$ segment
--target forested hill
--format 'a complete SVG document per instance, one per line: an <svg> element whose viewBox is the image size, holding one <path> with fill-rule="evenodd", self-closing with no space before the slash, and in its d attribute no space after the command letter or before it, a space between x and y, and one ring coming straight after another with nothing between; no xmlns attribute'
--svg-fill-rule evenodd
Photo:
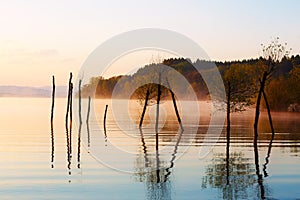
<svg viewBox="0 0 300 200"><path fill-rule="evenodd" d="M209 93L205 83L199 73L194 66L203 70L211 70L211 66L217 66L224 80L226 72L228 73L230 68L238 69L229 71L235 71L234 76L241 76L247 74L254 82L259 83L259 79L266 64L266 60L262 58L252 59L239 61L217 62L198 60L191 64L189 60L182 58L172 58L163 61L162 65L166 65L174 69L185 77L188 81L190 86L195 92L199 100L209 99ZM287 58L283 58L282 61L276 64L276 69L271 78L267 84L266 90L271 108L274 110L286 110L290 103L300 103L300 56L298 55ZM141 78L146 80L154 76L152 74L157 74L156 69L157 64L151 64L141 68L135 73L131 75L112 77L108 79L104 79L103 77L95 77L90 80L89 84L82 86L82 97L93 96L97 98L110 98L117 82L120 87L118 91L118 97L122 98L129 95L125 93L133 88ZM141 98L140 92L145 93L145 89L141 88L130 97L133 98ZM167 98L168 94L165 87L163 90L163 95ZM181 88L183 93L188 88ZM238 71L236 70L244 72L242 73L235 73ZM153 90L153 96L155 96L155 91ZM169 80L173 82L177 80ZM257 83L255 87L259 87ZM180 89L176 91L181 91Z"/></svg>

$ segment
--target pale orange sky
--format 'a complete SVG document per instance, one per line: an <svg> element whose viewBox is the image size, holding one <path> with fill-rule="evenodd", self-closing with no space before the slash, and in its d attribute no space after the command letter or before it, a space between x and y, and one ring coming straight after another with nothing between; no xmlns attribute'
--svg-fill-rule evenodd
<svg viewBox="0 0 300 200"><path fill-rule="evenodd" d="M299 24L300 14L298 10L300 6L300 2L295 0L283 1L274 1L270 0L262 1L200 1L192 0L187 2L174 0L158 1L135 0L123 1L118 0L106 1L74 1L68 0L56 1L25 0L0 1L0 22L1 26L0 37L0 85L15 85L36 86L51 85L51 75L56 75L57 85L66 85L70 70L76 75L82 64L89 54L104 41L120 33L140 28L162 28L178 32L197 42L207 53L212 60L232 60L248 58L255 58L260 56L260 44L269 42L272 37L280 36L282 42L287 42L289 47L293 47L292 54L298 54L300 49L300 28ZM140 63L148 62L149 58L135 58L129 65L137 65L136 60Z"/></svg>

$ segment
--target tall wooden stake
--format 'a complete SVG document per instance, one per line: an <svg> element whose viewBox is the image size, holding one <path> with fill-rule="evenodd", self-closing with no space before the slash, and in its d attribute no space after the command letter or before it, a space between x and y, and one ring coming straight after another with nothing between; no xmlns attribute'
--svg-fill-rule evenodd
<svg viewBox="0 0 300 200"><path fill-rule="evenodd" d="M173 103L173 104L177 118L179 124L182 132L184 131L184 130L180 116L178 110L176 102L175 95L171 88L167 78L166 77L166 82L169 88L169 92L170 91Z"/></svg>
<svg viewBox="0 0 300 200"><path fill-rule="evenodd" d="M69 131L70 135L69 140L70 138L70 155L72 158L72 101L73 101L72 99L73 95L72 97L73 89L73 83L71 83L70 86L70 126Z"/></svg>
<svg viewBox="0 0 300 200"><path fill-rule="evenodd" d="M146 93L145 99L145 103L143 109L143 110L140 121L139 126L140 129L142 126L143 121L146 110L148 103L148 101L150 93L149 88Z"/></svg>
<svg viewBox="0 0 300 200"><path fill-rule="evenodd" d="M68 124L68 120L70 105L70 100L71 94L70 93L70 89L72 82L71 83L72 79L72 73L70 73L69 83L68 88L68 93L67 108L65 120L65 125L67 128Z"/></svg>
<svg viewBox="0 0 300 200"><path fill-rule="evenodd" d="M71 144L71 140L72 122L72 92L73 88L72 79L72 74L70 71L70 75L68 89L68 93L67 108L65 120L66 133L67 141L67 145L68 163L69 175L71 175L71 151L72 149ZM70 127L69 127L68 128L68 123L69 113L70 115ZM68 129L70 128L70 130Z"/></svg>
<svg viewBox="0 0 300 200"><path fill-rule="evenodd" d="M54 112L55 98L55 78L56 77L52 76L52 99L51 114L51 124L53 124L53 120L54 116L53 118Z"/></svg>
<svg viewBox="0 0 300 200"><path fill-rule="evenodd" d="M51 168L54 168L54 163L53 165L54 159L54 135L53 124L53 120L55 100L55 78L56 77L52 76L52 98L51 115L51 147L52 145L51 154Z"/></svg>
<svg viewBox="0 0 300 200"><path fill-rule="evenodd" d="M79 113L79 124L82 124L82 120L81 109L81 87L82 81L80 78L79 82L78 95L79 104L77 105L79 105L78 109Z"/></svg>
<svg viewBox="0 0 300 200"><path fill-rule="evenodd" d="M105 110L103 123L105 135L106 135L106 119L107 113L108 105L106 105Z"/></svg>

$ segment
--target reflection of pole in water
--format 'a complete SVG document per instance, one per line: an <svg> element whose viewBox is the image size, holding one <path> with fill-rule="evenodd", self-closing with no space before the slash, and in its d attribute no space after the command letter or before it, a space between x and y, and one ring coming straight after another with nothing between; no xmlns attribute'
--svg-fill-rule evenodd
<svg viewBox="0 0 300 200"><path fill-rule="evenodd" d="M160 180L160 175L159 162L160 162L159 157L159 153L157 149L156 151L156 177L157 183L158 183L162 182Z"/></svg>
<svg viewBox="0 0 300 200"><path fill-rule="evenodd" d="M89 126L89 122L90 108L91 97L89 95L88 100L88 107L87 114L86 123L87 129L88 143L88 147L90 147L90 137Z"/></svg>
<svg viewBox="0 0 300 200"><path fill-rule="evenodd" d="M80 168L80 154L81 140L81 133L82 123L79 124L78 133L78 145L77 156L77 160L78 164L77 167Z"/></svg>
<svg viewBox="0 0 300 200"><path fill-rule="evenodd" d="M143 149L145 164L146 169L148 167L149 159L148 161L147 147L145 141L144 135L142 131L142 128L139 128L140 132L141 140Z"/></svg>
<svg viewBox="0 0 300 200"><path fill-rule="evenodd" d="M257 143L258 137L258 133L255 133L254 136L254 152L255 160L255 164L257 179L260 189L260 195L261 199L265 199L265 191L263 183L263 178L261 172L260 174L259 160L259 156Z"/></svg>
<svg viewBox="0 0 300 200"><path fill-rule="evenodd" d="M106 127L104 130L105 144L106 147L107 145L107 136Z"/></svg>
<svg viewBox="0 0 300 200"><path fill-rule="evenodd" d="M230 167L229 163L230 159L230 138L229 134L231 133L227 133L227 138L226 153L226 184L229 185L230 183L229 179L230 175Z"/></svg>
<svg viewBox="0 0 300 200"><path fill-rule="evenodd" d="M70 149L70 145L69 130L67 125L66 127L66 134L67 148L67 160L68 164L67 167L69 171L69 175L71 175L71 160Z"/></svg>
<svg viewBox="0 0 300 200"><path fill-rule="evenodd" d="M267 170L267 166L269 162L269 160L271 153L272 145L275 135L273 131L268 148L267 157L266 155L265 161L266 161L264 165L263 166L264 177L267 177L268 175Z"/></svg>
<svg viewBox="0 0 300 200"><path fill-rule="evenodd" d="M80 168L80 154L81 138L81 133L82 123L81 108L81 85L82 81L80 78L79 82L78 95L79 105L79 109L78 107L79 111L79 121L78 136L78 143L77 156L77 160L78 164L77 167Z"/></svg>
<svg viewBox="0 0 300 200"><path fill-rule="evenodd" d="M51 168L54 168L54 138L53 121L54 110L55 98L55 78L56 77L52 76L52 87L53 85L52 92L52 98L51 115L51 121L50 119L51 123L50 122L51 126L51 148L52 146L51 153Z"/></svg>
<svg viewBox="0 0 300 200"><path fill-rule="evenodd" d="M268 102L267 97L264 90L262 91L265 102L267 108L269 121L272 134L268 148L268 150L267 155L265 159L266 161L264 165L263 166L264 177L267 177L268 176L267 169L267 164L269 163L269 159L271 154L272 144L275 136L275 132L274 129L271 115L270 111L270 107Z"/></svg>
<svg viewBox="0 0 300 200"><path fill-rule="evenodd" d="M170 162L171 164L169 165L171 166L166 169L167 174L165 176L165 180L163 181L167 181L168 176L171 174L170 168L171 170L174 166L174 162L176 158L177 152L179 145L180 142L182 137L183 131L184 133L183 129L182 129L178 137L177 141L175 145L174 152L172 154L172 158Z"/></svg>
<svg viewBox="0 0 300 200"><path fill-rule="evenodd" d="M52 147L51 154L51 168L54 168L54 134L53 127L53 123L51 123L51 143Z"/></svg>

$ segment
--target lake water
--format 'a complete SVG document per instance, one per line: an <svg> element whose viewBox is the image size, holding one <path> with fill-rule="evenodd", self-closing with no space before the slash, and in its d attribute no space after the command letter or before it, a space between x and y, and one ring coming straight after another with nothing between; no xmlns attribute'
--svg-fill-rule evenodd
<svg viewBox="0 0 300 200"><path fill-rule="evenodd" d="M300 199L300 114L294 113L273 113L275 133L273 140L269 126L266 113L262 112L259 126L259 136L257 142L257 149L253 143L253 110L232 114L232 122L230 144L226 140L225 128L219 124L212 128L217 132L222 130L220 137L206 134L211 115L210 110L210 104L206 102L199 102L200 112L200 122L194 123L195 108L187 101L181 107L187 108L187 115L183 124L185 128L181 133L171 102L165 102L161 105L158 141L155 132L155 105L148 107L143 127L140 131L134 123L138 122L142 108L135 101L131 101L128 112L131 122L122 108L116 107L124 100L120 100L112 104L111 100L92 100L91 111L88 127L86 123L87 107L87 99L82 100L82 127L78 123L78 110L74 104L71 136L72 140L68 139L66 132L70 135L70 129L66 130L65 123L66 99L56 99L54 119L53 138L51 136L50 116L51 104L51 99L43 98L0 98L0 199L190 199ZM106 123L106 130L104 133L103 118L106 103L108 107ZM198 153L205 147L212 147L210 152L205 156Z"/></svg>

